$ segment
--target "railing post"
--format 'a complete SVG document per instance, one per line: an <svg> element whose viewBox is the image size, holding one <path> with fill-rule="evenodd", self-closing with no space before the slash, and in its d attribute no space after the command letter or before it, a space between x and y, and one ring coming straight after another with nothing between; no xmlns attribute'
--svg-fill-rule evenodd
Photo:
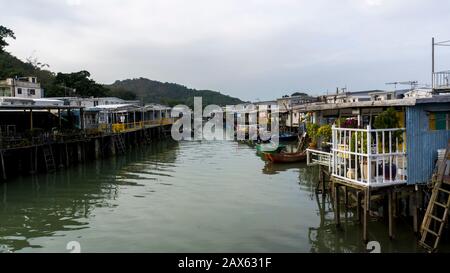
<svg viewBox="0 0 450 273"><path fill-rule="evenodd" d="M369 186L371 182L372 177L371 179L371 128L369 124L367 127L367 182Z"/></svg>
<svg viewBox="0 0 450 273"><path fill-rule="evenodd" d="M332 174L336 174L336 165L335 167L336 161L333 159L337 158L335 156L335 151L337 148L336 130L336 126L334 125L332 125L332 148L331 146L332 161L330 165L331 165L331 172Z"/></svg>

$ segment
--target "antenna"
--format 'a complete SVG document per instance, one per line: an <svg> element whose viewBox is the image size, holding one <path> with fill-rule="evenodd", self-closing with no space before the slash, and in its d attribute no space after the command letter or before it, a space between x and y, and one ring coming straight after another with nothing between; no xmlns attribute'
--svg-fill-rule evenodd
<svg viewBox="0 0 450 273"><path fill-rule="evenodd" d="M405 81L401 82L390 82L385 84L388 85L394 85L394 89L397 90L397 85L410 85L411 89L413 89L417 87L418 85L418 81Z"/></svg>

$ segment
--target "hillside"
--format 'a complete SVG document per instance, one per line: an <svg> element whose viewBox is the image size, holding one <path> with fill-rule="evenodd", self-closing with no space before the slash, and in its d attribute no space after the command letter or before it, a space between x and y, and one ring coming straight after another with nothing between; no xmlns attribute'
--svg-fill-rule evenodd
<svg viewBox="0 0 450 273"><path fill-rule="evenodd" d="M171 83L164 83L144 78L137 78L135 79L126 79L128 80L117 81L111 85L106 86L112 90L127 90L133 92L137 98L142 100L145 102L153 102L167 104L172 106L178 104L184 104L189 106L193 105L194 96L199 96L203 98L203 105L216 104L220 106L243 103L240 99L225 95L224 95L219 92L208 90L201 90L191 89L179 84Z"/></svg>
<svg viewBox="0 0 450 273"><path fill-rule="evenodd" d="M101 85L90 79L90 72L84 71L69 73L55 73L48 70L46 66L36 61L31 61L25 62L19 59L7 52L0 52L0 79L18 76L37 76L41 84L45 91L46 97L59 96L67 95L63 86L77 89L77 96L114 96L126 99L139 99L148 103L160 103L169 105L184 104L189 106L193 106L193 100L194 96L202 96L204 105L212 104L223 105L242 103L243 102L239 99L224 95L218 92L207 90L199 90L191 89L181 85L173 83L164 83L143 78L118 81L111 85Z"/></svg>
<svg viewBox="0 0 450 273"><path fill-rule="evenodd" d="M10 77L32 76L30 75L37 76L42 85L46 87L46 89L54 89L53 82L54 82L55 74L47 70L37 67L37 64L33 64L30 62L24 62L7 52L0 51L0 79L5 79Z"/></svg>

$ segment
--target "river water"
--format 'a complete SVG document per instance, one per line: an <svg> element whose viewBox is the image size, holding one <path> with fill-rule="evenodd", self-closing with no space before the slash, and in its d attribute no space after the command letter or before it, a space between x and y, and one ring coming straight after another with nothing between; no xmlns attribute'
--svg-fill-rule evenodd
<svg viewBox="0 0 450 273"><path fill-rule="evenodd" d="M127 155L83 164L49 174L19 177L0 185L0 252L70 252L66 249L68 242L79 241L82 252L362 252L366 249L361 240L361 226L356 223L352 212L343 213L343 228L337 230L333 222L332 206L329 199L315 194L318 171L303 164L275 165L267 163L257 156L254 148L235 142L220 141L214 142L182 142L164 141L129 151ZM386 224L378 221L370 221L370 239L379 241L383 252L418 252L415 238L409 224L398 221L396 228L397 240L389 241Z"/></svg>

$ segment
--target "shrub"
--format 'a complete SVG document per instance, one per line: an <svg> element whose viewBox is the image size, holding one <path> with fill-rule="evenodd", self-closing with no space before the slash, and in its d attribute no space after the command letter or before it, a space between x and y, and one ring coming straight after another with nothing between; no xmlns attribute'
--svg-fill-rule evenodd
<svg viewBox="0 0 450 273"><path fill-rule="evenodd" d="M327 142L329 142L331 140L332 134L332 129L330 125L326 124L327 125L323 125L318 129L317 134L317 136L322 138L322 141Z"/></svg>

